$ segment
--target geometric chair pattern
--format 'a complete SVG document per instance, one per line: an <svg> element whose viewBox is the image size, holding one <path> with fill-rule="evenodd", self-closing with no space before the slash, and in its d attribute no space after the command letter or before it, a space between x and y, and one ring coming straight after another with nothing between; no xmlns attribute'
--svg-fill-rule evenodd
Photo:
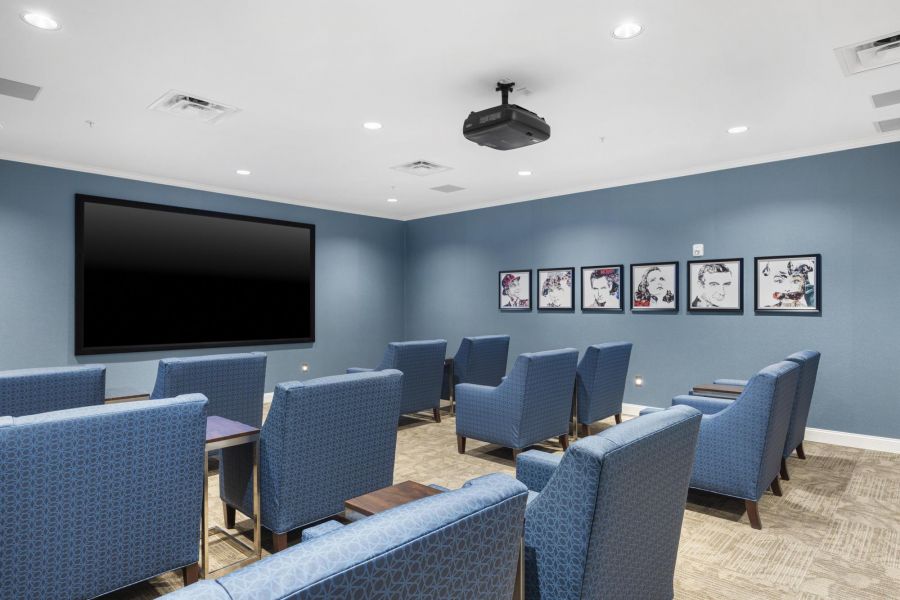
<svg viewBox="0 0 900 600"><path fill-rule="evenodd" d="M460 383L470 383L494 387L498 386L506 372L508 357L508 350L510 337L506 335L486 335L483 336L464 337L453 360L452 381L448 373L445 373L442 389L442 398L453 398L452 390Z"/></svg>
<svg viewBox="0 0 900 600"><path fill-rule="evenodd" d="M9 416L16 417L41 413L103 404L105 395L105 367L101 365L84 365L71 367L30 369L0 372L0 416Z"/></svg>

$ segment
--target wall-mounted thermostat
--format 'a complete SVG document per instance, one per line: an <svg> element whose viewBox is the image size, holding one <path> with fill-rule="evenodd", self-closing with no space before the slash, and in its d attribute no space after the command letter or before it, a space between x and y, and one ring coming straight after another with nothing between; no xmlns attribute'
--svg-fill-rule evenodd
<svg viewBox="0 0 900 600"><path fill-rule="evenodd" d="M694 244L693 247L692 253L694 257L700 257L704 256L704 244Z"/></svg>

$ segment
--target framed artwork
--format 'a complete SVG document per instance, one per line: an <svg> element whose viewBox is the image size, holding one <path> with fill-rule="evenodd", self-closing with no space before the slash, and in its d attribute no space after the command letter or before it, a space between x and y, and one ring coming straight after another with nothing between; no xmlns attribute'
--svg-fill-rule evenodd
<svg viewBox="0 0 900 600"><path fill-rule="evenodd" d="M531 269L527 270L508 270L499 272L499 309L502 311L532 311L531 296Z"/></svg>
<svg viewBox="0 0 900 600"><path fill-rule="evenodd" d="M738 258L729 259L688 261L688 283L687 308L689 312L743 312L743 258Z"/></svg>
<svg viewBox="0 0 900 600"><path fill-rule="evenodd" d="M606 266L599 266L581 267L581 288L582 292L581 305L582 311L610 312L623 312L622 291L624 265L608 265Z"/></svg>
<svg viewBox="0 0 900 600"><path fill-rule="evenodd" d="M762 313L796 313L819 314L821 310L821 276L822 260L820 254L808 254L804 255L756 257L754 271L755 297L755 311Z"/></svg>
<svg viewBox="0 0 900 600"><path fill-rule="evenodd" d="M636 312L678 312L678 262L666 262L664 263L650 263L632 264L630 285L631 299L631 311Z"/></svg>
<svg viewBox="0 0 900 600"><path fill-rule="evenodd" d="M538 284L537 288L538 294L538 310L553 310L566 311L574 309L574 267L569 268L537 269Z"/></svg>

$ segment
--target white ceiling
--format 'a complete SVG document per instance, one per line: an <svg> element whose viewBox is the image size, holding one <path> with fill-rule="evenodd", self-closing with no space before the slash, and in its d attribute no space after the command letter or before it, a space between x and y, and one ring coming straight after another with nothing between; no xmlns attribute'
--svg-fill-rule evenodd
<svg viewBox="0 0 900 600"><path fill-rule="evenodd" d="M900 139L898 135L877 134L872 121L900 116L900 106L873 109L871 94L900 88L900 64L845 78L832 49L900 29L900 0L758 0L751 2L712 0L636 0L629 2L507 0L446 2L346 0L339 1L155 0L141 3L116 0L1 0L0 5L0 76L44 87L34 103L0 96L0 157L63 166L340 210L405 219L631 182ZM550 141L507 153L483 148L465 140L460 132L467 113L500 103L493 84L508 76L534 93L510 99L544 116L553 128ZM171 88L239 107L240 113L212 126L150 111L146 107ZM389 167L421 158L453 167L452 171L421 178L393 171ZM59 32L42 32L23 23L18 14L28 9L50 12L63 26ZM644 24L644 34L627 42L612 39L610 29L628 18ZM428 188L448 183L466 190L446 195ZM751 128L745 135L728 135L726 128L743 123ZM373 120L385 124L380 131L367 131L361 124ZM234 174L240 167L253 171L248 178ZM516 175L520 168L535 172L530 178Z"/></svg>

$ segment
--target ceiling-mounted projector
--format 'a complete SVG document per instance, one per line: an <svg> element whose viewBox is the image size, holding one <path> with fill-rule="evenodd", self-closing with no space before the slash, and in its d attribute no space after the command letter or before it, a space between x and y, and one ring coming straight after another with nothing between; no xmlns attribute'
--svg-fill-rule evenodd
<svg viewBox="0 0 900 600"><path fill-rule="evenodd" d="M464 123L463 131L465 138L480 145L500 150L509 150L531 145L547 140L550 136L550 127L545 120L529 110L508 102L508 93L516 86L514 82L506 83L498 82L496 90L502 93L502 104L493 108L471 113Z"/></svg>

